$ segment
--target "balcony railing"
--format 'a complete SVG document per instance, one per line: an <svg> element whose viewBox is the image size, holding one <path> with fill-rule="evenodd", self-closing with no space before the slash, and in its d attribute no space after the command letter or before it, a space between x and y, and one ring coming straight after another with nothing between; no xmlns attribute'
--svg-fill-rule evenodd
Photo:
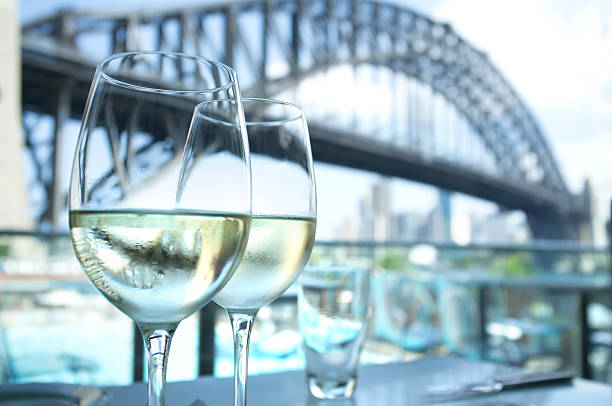
<svg viewBox="0 0 612 406"><path fill-rule="evenodd" d="M608 248L567 242L537 241L526 245L486 244L459 245L426 241L364 242L322 241L316 243L309 266L357 266L372 269L372 316L363 361L368 362L386 362L410 359L424 355L455 354L467 357L491 359L535 369L573 369L582 376L612 383L612 308L610 255ZM62 233L1 232L0 237L0 350L1 376L4 381L59 381L81 383L118 384L141 380L143 375L142 346L131 321L103 299L84 277L74 256L68 236ZM182 323L174 340L169 370L169 379L189 379L202 374L230 375L233 367L231 335L226 317L216 305L208 305L203 311ZM253 338L251 372L302 367L294 291L292 287L281 299L260 311Z"/></svg>

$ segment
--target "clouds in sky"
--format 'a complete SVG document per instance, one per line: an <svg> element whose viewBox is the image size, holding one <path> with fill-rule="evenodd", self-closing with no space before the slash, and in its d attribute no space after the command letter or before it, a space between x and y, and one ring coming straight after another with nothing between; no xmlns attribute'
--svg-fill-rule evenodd
<svg viewBox="0 0 612 406"><path fill-rule="evenodd" d="M506 77L534 113L559 163L563 174L571 190L576 193L581 191L586 178L593 183L600 220L609 217L609 207L612 196L612 4L604 0L542 0L538 1L522 0L438 0L431 2L406 0L398 2L430 16L436 20L447 22L466 40L476 48L488 54L491 61ZM598 224L600 236L603 228Z"/></svg>

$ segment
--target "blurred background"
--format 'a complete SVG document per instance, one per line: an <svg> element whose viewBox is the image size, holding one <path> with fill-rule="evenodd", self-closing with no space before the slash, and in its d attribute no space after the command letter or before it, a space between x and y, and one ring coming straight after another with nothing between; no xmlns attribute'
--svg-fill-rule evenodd
<svg viewBox="0 0 612 406"><path fill-rule="evenodd" d="M309 265L367 267L372 271L372 314L363 362L384 363L447 354L508 363L536 370L571 369L585 378L612 383L612 267L610 263L610 215L612 207L612 6L607 0L568 1L497 1L473 0L397 1L321 0L234 1L178 0L171 6L160 0L110 0L94 3L83 0L0 0L0 147L3 198L0 203L0 376L3 382L54 381L96 384L126 384L143 379L142 345L132 323L103 299L85 279L73 254L68 234L66 200L72 155L94 66L110 54L130 50L182 51L224 61L237 70L243 94L281 98L303 105L309 123L318 187L317 241ZM189 379L201 374L232 375L233 351L230 326L225 315L212 304L181 324L173 345L168 379ZM277 301L260 311L253 338L250 371L254 373L303 367L293 287ZM134 159L155 163L155 145L134 146ZM99 153L113 155L112 135Z"/></svg>

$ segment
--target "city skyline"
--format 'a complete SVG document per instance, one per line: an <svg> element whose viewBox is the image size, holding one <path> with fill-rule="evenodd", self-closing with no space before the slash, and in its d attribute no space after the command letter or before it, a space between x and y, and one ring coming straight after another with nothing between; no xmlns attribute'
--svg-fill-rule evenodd
<svg viewBox="0 0 612 406"><path fill-rule="evenodd" d="M364 197L359 200L359 216L357 221L346 216L336 227L332 239L344 241L356 240L369 241L414 241L451 242L462 245L473 243L524 243L531 237L525 214L519 211L494 210L487 213L483 212L478 215L461 211L453 213L453 205L457 209L457 204L452 204L454 192L441 190L437 191L437 199L432 207L424 211L417 208L399 209L392 207L393 194L392 181L386 177L380 177L370 188Z"/></svg>

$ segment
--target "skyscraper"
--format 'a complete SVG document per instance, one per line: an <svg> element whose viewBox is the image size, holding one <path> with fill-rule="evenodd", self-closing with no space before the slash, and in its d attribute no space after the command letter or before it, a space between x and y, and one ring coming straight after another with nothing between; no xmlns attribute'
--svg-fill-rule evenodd
<svg viewBox="0 0 612 406"><path fill-rule="evenodd" d="M391 225L390 190L389 180L386 178L382 178L372 186L368 195L360 201L360 210L361 224L359 233L359 237L366 240L373 239L373 240L382 241L389 239L391 235Z"/></svg>

